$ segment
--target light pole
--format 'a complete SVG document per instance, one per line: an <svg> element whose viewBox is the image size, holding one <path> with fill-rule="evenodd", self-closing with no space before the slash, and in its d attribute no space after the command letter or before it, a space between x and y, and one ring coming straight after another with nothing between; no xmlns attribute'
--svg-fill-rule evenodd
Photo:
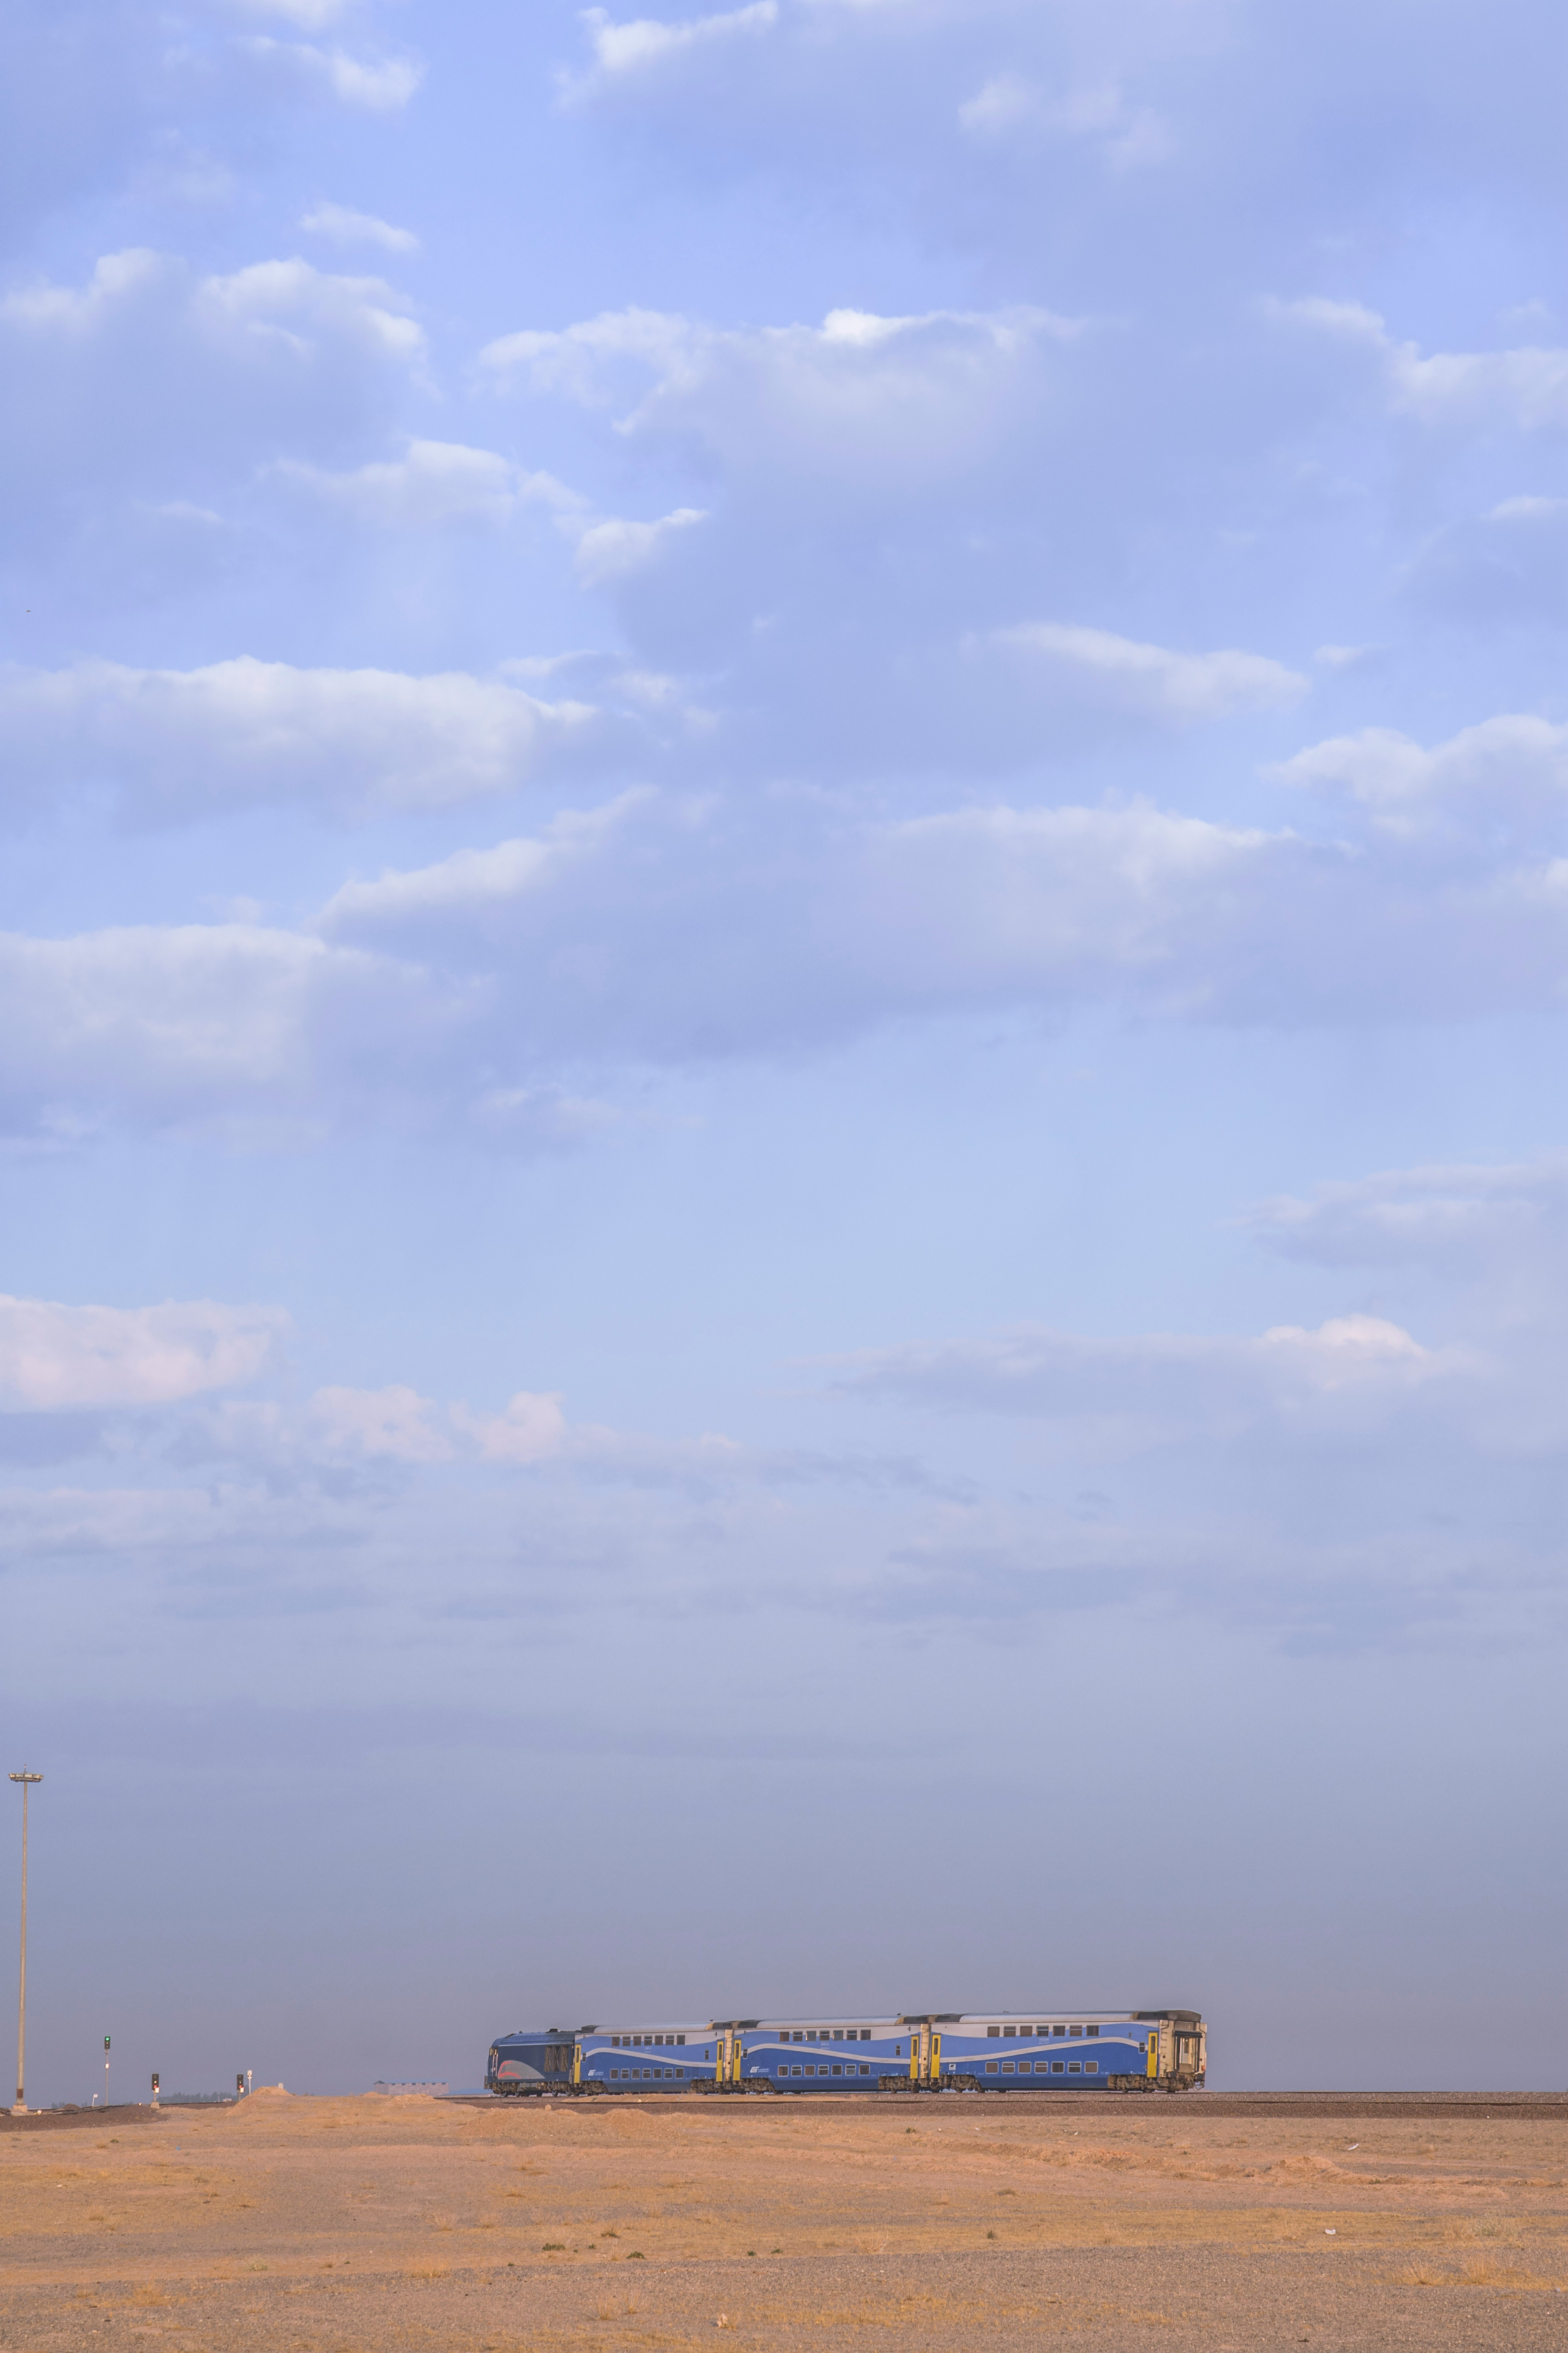
<svg viewBox="0 0 1568 2353"><path fill-rule="evenodd" d="M30 1787L41 1782L43 1776L25 1769L9 1775L10 1781L23 1786L23 1816L17 2064L16 2094L13 2114L20 2116L26 2113L25 2089L25 2046L26 1966L28 1800Z"/></svg>

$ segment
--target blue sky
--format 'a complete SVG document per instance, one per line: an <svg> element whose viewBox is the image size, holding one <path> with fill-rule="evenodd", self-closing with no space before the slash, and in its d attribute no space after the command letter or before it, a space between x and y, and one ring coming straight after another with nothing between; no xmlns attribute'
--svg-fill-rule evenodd
<svg viewBox="0 0 1568 2353"><path fill-rule="evenodd" d="M1568 934L1568 374L1559 15L1530 1L773 0L686 17L334 0L22 1L5 33L0 729L0 1464L6 1762L37 1764L31 2092L86 2097L106 2031L132 2084L474 2075L497 2029L622 2013L1184 2001L1208 2013L1216 2083L1560 2084L1556 2032L1478 2036L1478 2021L1542 2016L1558 1997L1568 1168L1559 1097Z"/></svg>

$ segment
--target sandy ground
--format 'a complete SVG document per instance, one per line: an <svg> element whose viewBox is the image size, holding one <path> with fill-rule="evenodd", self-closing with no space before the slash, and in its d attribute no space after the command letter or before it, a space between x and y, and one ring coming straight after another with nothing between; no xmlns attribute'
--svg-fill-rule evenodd
<svg viewBox="0 0 1568 2353"><path fill-rule="evenodd" d="M732 2340L756 2348L1009 2348L1052 2343L1253 2353L1285 2346L1568 2349L1568 2114L1246 2116L1187 2100L1016 2107L996 2101L531 2103L468 2108L425 2099L317 2099L258 2093L238 2108L0 2133L0 2348L75 2348L155 2339L171 2353L550 2348L680 2348Z"/></svg>

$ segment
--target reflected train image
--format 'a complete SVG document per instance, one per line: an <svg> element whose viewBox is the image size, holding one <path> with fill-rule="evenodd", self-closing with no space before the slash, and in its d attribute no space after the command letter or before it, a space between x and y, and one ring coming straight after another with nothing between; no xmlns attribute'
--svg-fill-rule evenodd
<svg viewBox="0 0 1568 2353"><path fill-rule="evenodd" d="M1103 2012L931 2013L799 2021L750 2019L616 2026L516 2030L491 2043L485 2073L486 2089L502 2095L694 2094L733 2094L995 2093L1033 2090L1174 2094L1205 2084L1207 2031L1200 2013L1187 2009Z"/></svg>

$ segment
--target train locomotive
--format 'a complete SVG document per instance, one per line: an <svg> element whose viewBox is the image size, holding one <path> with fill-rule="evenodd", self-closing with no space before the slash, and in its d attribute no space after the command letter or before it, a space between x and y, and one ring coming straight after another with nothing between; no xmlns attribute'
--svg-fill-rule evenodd
<svg viewBox="0 0 1568 2353"><path fill-rule="evenodd" d="M1183 2009L1093 2013L928 2013L848 2019L706 2021L670 2024L520 2030L496 2039L488 2054L485 2088L504 2095L902 2094L1065 2091L1173 2094L1205 2084L1207 2033L1201 2013Z"/></svg>

